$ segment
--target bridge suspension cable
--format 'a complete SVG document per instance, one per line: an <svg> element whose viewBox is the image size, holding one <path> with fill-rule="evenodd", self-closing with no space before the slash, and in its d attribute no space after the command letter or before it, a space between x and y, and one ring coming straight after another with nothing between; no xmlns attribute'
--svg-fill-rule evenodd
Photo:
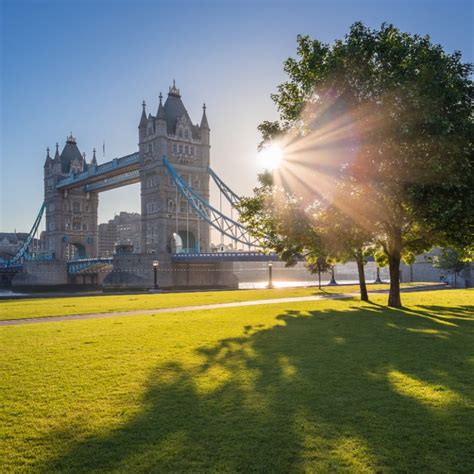
<svg viewBox="0 0 474 474"><path fill-rule="evenodd" d="M231 205L232 207L237 208L240 201L240 197L216 174L212 169L213 168L208 167L209 174L218 187L220 191Z"/></svg>
<svg viewBox="0 0 474 474"><path fill-rule="evenodd" d="M29 246L30 246L39 227L45 208L45 203L43 202L41 206L39 211L28 236L24 243L20 248L12 259L7 261L7 266L16 264L20 262L24 258L25 258L28 253Z"/></svg>
<svg viewBox="0 0 474 474"><path fill-rule="evenodd" d="M241 224L230 218L212 206L203 198L199 195L181 178L173 167L166 158L163 158L163 163L179 191L199 216L222 234L237 242L241 243L249 247L261 247L257 239L251 236L246 228Z"/></svg>

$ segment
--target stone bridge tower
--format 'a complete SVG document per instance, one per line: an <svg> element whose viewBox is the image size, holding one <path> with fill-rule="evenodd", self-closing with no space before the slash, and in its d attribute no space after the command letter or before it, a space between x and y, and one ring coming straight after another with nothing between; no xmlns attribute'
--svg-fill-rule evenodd
<svg viewBox="0 0 474 474"><path fill-rule="evenodd" d="M179 175L200 195L209 202L210 129L207 121L205 104L200 124L193 124L181 99L180 91L173 82L164 105L160 92L158 109L155 116L147 114L144 102L139 128L140 177L141 187L142 240L141 244L142 252L148 253L177 252L184 251L195 252L199 251L204 252L209 251L210 228L208 223L200 218L178 191L162 162L163 157L167 158Z"/></svg>
<svg viewBox="0 0 474 474"><path fill-rule="evenodd" d="M93 192L87 193L82 187L67 191L60 191L55 188L58 180L86 170L90 166L96 166L95 150L93 158L89 165L86 161L85 156L80 153L75 139L71 134L67 139L64 148L60 155L57 143L55 157L51 158L48 150L44 168L44 199L46 207L46 228L43 245L45 249L53 252L56 260L68 260L76 258L88 258L97 257L98 247L98 194Z"/></svg>

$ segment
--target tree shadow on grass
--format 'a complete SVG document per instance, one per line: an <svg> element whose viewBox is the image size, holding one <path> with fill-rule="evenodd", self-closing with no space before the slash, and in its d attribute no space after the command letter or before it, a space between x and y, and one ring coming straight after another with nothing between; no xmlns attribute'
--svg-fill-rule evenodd
<svg viewBox="0 0 474 474"><path fill-rule="evenodd" d="M237 472L342 471L471 472L474 462L472 447L474 443L472 385L472 347L474 340L474 320L461 319L453 326L440 324L442 310L425 308L423 315L366 305L346 311L289 311L277 317L278 323L273 328L245 325L241 336L222 340L214 346L201 347L197 351L203 362L191 368L177 363L160 364L151 373L144 391L140 411L127 422L107 432L71 444L62 454L41 467L45 471L201 472L206 471ZM74 432L52 433L52 440L74 438Z"/></svg>

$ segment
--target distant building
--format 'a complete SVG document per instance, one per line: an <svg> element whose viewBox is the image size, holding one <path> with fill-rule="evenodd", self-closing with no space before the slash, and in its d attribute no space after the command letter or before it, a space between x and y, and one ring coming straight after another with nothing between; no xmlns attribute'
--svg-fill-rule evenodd
<svg viewBox="0 0 474 474"><path fill-rule="evenodd" d="M28 233L19 232L21 233L14 232L12 233L0 232L0 259L7 260L11 259L23 245L26 241L29 235ZM30 246L39 249L39 240L35 238Z"/></svg>
<svg viewBox="0 0 474 474"><path fill-rule="evenodd" d="M99 256L102 257L112 256L115 251L115 246L128 244L133 246L133 252L137 253L140 252L141 218L140 213L132 213L122 212L106 223L99 224L98 229L98 242Z"/></svg>

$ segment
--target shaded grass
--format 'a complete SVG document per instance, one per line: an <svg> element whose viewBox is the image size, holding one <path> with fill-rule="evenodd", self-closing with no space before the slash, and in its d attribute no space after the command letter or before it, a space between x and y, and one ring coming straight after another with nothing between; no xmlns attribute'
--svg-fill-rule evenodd
<svg viewBox="0 0 474 474"><path fill-rule="evenodd" d="M32 470L46 472L168 472L237 471L386 472L472 472L474 464L474 370L474 312L472 291L449 290L404 295L405 311L392 310L379 306L387 296L375 295L373 305L352 301L324 301L111 319L0 328L2 380L2 406L0 413L2 448L0 456L4 471Z"/></svg>
<svg viewBox="0 0 474 474"><path fill-rule="evenodd" d="M316 288L294 288L221 291L178 293L113 295L101 296L82 296L55 298L37 298L0 301L0 320L9 320L36 317L58 316L76 314L98 313L147 309L170 308L180 306L211 304L286 297L307 296L318 294L346 292L344 293L358 292L358 287L353 285L342 285L333 287L325 287L321 291ZM370 290L388 289L388 285L369 285Z"/></svg>

